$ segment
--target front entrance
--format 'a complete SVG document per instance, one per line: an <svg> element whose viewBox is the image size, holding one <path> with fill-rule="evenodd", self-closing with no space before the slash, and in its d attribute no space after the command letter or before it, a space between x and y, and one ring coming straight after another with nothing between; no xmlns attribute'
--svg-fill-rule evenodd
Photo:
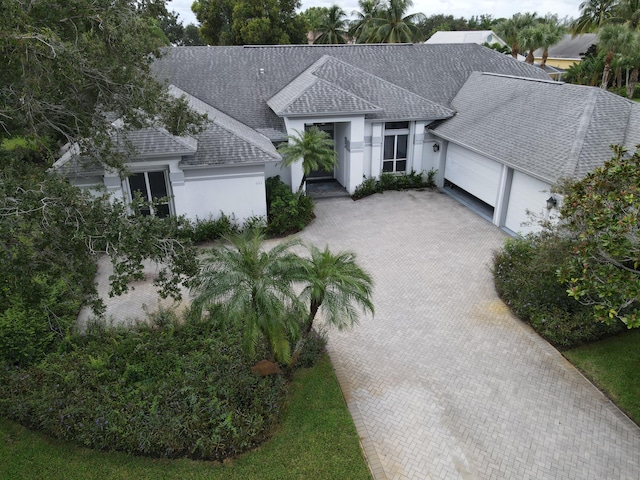
<svg viewBox="0 0 640 480"><path fill-rule="evenodd" d="M328 171L321 169L317 170L312 170L307 177L307 182L328 181L332 181L335 177L334 170ZM318 123L311 125L304 128L309 129L315 126L320 130L328 133L331 139L334 140L335 129L333 123Z"/></svg>

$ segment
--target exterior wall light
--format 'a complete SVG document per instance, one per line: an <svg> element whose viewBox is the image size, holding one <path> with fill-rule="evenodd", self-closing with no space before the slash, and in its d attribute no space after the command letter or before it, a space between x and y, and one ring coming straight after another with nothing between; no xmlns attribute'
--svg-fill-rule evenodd
<svg viewBox="0 0 640 480"><path fill-rule="evenodd" d="M433 147L433 152L438 152L440 150L440 146L438 142L434 143L432 149Z"/></svg>
<svg viewBox="0 0 640 480"><path fill-rule="evenodd" d="M550 196L546 201L547 210L551 210L557 206L557 200L554 196Z"/></svg>

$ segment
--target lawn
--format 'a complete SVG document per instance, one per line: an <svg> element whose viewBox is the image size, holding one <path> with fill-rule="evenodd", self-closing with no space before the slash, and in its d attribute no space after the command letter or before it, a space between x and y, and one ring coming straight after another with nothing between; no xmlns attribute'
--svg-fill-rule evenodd
<svg viewBox="0 0 640 480"><path fill-rule="evenodd" d="M296 373L281 424L271 439L255 450L223 464L188 460L166 460L136 457L124 454L91 451L51 439L0 418L0 478L13 480L46 478L51 480L98 479L223 479L227 480L270 479L371 479L370 473L362 454L357 433L344 401L329 359L325 357L314 368L301 370Z"/></svg>
<svg viewBox="0 0 640 480"><path fill-rule="evenodd" d="M566 357L578 368L615 403L633 419L636 423L640 424L640 361L640 329L635 329L600 341L563 352Z"/></svg>

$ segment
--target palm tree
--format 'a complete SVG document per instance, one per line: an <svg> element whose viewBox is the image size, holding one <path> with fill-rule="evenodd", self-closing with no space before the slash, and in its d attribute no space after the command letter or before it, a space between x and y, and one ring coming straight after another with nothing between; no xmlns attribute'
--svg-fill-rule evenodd
<svg viewBox="0 0 640 480"><path fill-rule="evenodd" d="M558 43L562 38L565 32L565 27L560 24L556 15L548 15L542 28L542 36L541 47L544 48L540 67L544 69L546 64L550 47Z"/></svg>
<svg viewBox="0 0 640 480"><path fill-rule="evenodd" d="M284 166L289 166L302 159L303 176L298 190L298 194L302 192L307 177L312 170L322 169L328 171L333 170L337 162L337 155L334 149L333 141L329 134L314 126L303 132L295 131L295 135L288 136L289 141L280 145L278 150L282 157Z"/></svg>
<svg viewBox="0 0 640 480"><path fill-rule="evenodd" d="M226 238L228 244L212 250L202 263L200 272L191 280L190 287L194 298L192 310L196 318L200 318L204 309L219 305L224 313L224 317L242 324L244 349L252 355L261 339L266 339L271 350L273 358L286 364L290 359L290 343L298 338L300 321L293 311L302 311L303 307L294 291L294 281L300 278L300 271L304 265L301 257L290 252L290 248L300 242L294 241L283 241L266 252L263 247L264 236L260 229L250 229Z"/></svg>
<svg viewBox="0 0 640 480"><path fill-rule="evenodd" d="M539 24L535 25L531 25L526 27L519 32L518 39L518 46L524 51L528 51L525 61L527 63L533 65L534 61L534 51L543 45L543 36L542 25Z"/></svg>
<svg viewBox="0 0 640 480"><path fill-rule="evenodd" d="M346 43L345 38L348 34L347 30L348 26L348 22L346 18L346 13L338 5L333 5L328 10L325 16L322 17L317 29L320 34L313 42L315 44L342 44Z"/></svg>
<svg viewBox="0 0 640 480"><path fill-rule="evenodd" d="M631 69L631 73L628 79L626 87L628 99L632 99L635 91L635 88L638 82L640 61L640 33L635 32L633 42L628 47L628 49L625 55L625 59Z"/></svg>
<svg viewBox="0 0 640 480"><path fill-rule="evenodd" d="M356 263L356 254L349 252L341 252L334 255L326 246L323 251L312 245L308 245L310 256L307 260L300 279L305 285L301 295L302 299L308 303L309 307L308 314L302 326L302 337L292 357L292 365L296 360L305 341L311 332L317 315L319 311L323 311L325 321L330 325L341 329L352 326L358 322L359 310L374 314L374 306L371 300L373 288L373 281L370 275Z"/></svg>
<svg viewBox="0 0 640 480"><path fill-rule="evenodd" d="M638 30L640 27L640 0L620 0L620 2L615 6L611 20L612 23L622 23L632 30Z"/></svg>
<svg viewBox="0 0 640 480"><path fill-rule="evenodd" d="M423 34L416 24L426 18L421 12L404 16L406 12L413 4L413 0L389 0L388 5L378 11L378 17L372 19L371 23L373 28L370 35L367 39L367 43L414 43L423 41Z"/></svg>
<svg viewBox="0 0 640 480"><path fill-rule="evenodd" d="M382 8L382 4L381 0L359 0L360 11L353 11L352 15L356 17L351 23L349 30L349 35L353 38L356 43L367 43L367 38L371 35L372 23L373 19L380 16L379 12Z"/></svg>
<svg viewBox="0 0 640 480"><path fill-rule="evenodd" d="M309 314L303 327L303 334L308 334L311 330L318 311L322 309L327 323L340 329L356 324L358 319L358 314L354 304L366 312L374 313L374 307L371 301L373 282L371 276L356 264L356 255L351 252L341 252L334 255L326 246L324 250L319 249L314 245L308 245L310 256L305 269L305 280L307 284L303 290L301 297L309 301Z"/></svg>
<svg viewBox="0 0 640 480"><path fill-rule="evenodd" d="M601 88L606 89L609 81L609 77L612 63L616 52L620 53L624 53L634 45L635 32L623 25L617 24L606 24L598 31L598 48L607 53L605 57L605 63L602 76Z"/></svg>
<svg viewBox="0 0 640 480"><path fill-rule="evenodd" d="M524 13L526 14L516 13L509 19L507 19L499 23L495 28L496 33L508 43L511 44L511 55L517 59L520 49L520 34L522 30L534 24L536 17L536 13Z"/></svg>
<svg viewBox="0 0 640 480"><path fill-rule="evenodd" d="M619 0L586 0L579 5L581 13L580 17L573 22L571 26L571 30L574 35L583 33L587 33L595 31L609 21L613 15L613 11Z"/></svg>

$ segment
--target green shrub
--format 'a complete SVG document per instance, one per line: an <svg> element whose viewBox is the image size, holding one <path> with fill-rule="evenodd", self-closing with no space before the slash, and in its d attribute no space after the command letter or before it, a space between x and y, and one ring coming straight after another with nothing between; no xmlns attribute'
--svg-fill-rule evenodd
<svg viewBox="0 0 640 480"><path fill-rule="evenodd" d="M592 309L575 301L566 292L567 286L559 282L556 275L557 269L570 258L572 247L570 240L544 234L538 234L522 238L508 239L503 249L494 254L493 263L493 274L497 292L518 318L531 324L534 329L553 344L560 348L569 348L583 343L590 342L621 331L625 327L621 322L608 326L595 320Z"/></svg>
<svg viewBox="0 0 640 480"><path fill-rule="evenodd" d="M422 172L417 172L413 171L407 174L381 173L379 180L372 177L364 180L361 184L357 186L352 197L355 200L377 193L389 190L401 190L422 188L429 187L435 187L435 176L438 170L432 169L427 174L427 179L425 180Z"/></svg>
<svg viewBox="0 0 640 480"><path fill-rule="evenodd" d="M96 449L122 451L134 454L162 457L182 457L217 460L248 450L264 439L279 411L285 388L283 376L258 377L249 370L254 361L242 353L239 329L228 324L224 329L215 328L213 321L178 324L170 313L164 311L152 326L142 324L132 329L90 326L85 336L69 337L58 353L51 354L39 363L24 368L8 367L0 371L3 394L0 400L0 414L52 436Z"/></svg>
<svg viewBox="0 0 640 480"><path fill-rule="evenodd" d="M306 339L301 352L297 359L295 367L298 368L308 368L313 366L326 352L327 338L325 332L319 332L313 329Z"/></svg>
<svg viewBox="0 0 640 480"><path fill-rule="evenodd" d="M267 229L267 233L271 235L279 236L297 232L303 229L315 216L313 211L314 207L313 200L309 197L303 194L294 194L289 187L280 180L279 176L271 177L266 181L268 215Z"/></svg>
<svg viewBox="0 0 640 480"><path fill-rule="evenodd" d="M185 219L181 227L181 232L184 238L187 238L196 243L208 242L216 240L224 236L237 231L236 223L233 218L222 213L217 219L212 216L206 219L186 220Z"/></svg>

